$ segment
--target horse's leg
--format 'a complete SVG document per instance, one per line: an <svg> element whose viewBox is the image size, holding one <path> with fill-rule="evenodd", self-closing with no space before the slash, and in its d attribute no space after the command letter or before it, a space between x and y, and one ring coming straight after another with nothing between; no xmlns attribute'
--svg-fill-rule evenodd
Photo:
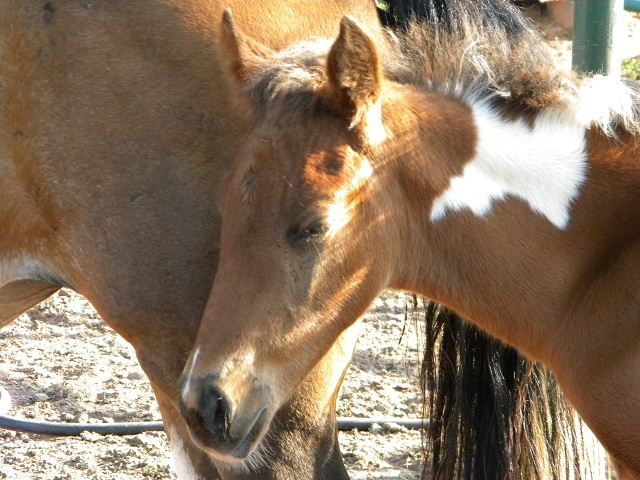
<svg viewBox="0 0 640 480"><path fill-rule="evenodd" d="M177 408L177 381L195 338L195 331L197 327L197 316L188 310L182 313L184 317L178 315L174 312L170 314L158 314L152 317L137 315L123 315L127 320L109 314L109 309L97 302L93 302L96 309L106 323L133 345L138 361L149 380L159 407L165 431L169 441L174 468L179 480L219 480L223 479L207 455L195 446L186 430L186 426ZM180 322L177 318L185 319Z"/></svg>

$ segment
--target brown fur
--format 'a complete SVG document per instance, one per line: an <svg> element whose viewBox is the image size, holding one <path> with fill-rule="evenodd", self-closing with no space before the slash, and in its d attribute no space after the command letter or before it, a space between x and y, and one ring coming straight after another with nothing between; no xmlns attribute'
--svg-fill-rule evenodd
<svg viewBox="0 0 640 480"><path fill-rule="evenodd" d="M521 116L529 122L546 109L569 112L574 87L556 71L533 33L517 22L510 32L470 21L472 16L459 12L463 21L450 38L428 26L410 31L402 53L413 43L408 56L386 64L387 78L377 76L379 58L387 58L389 52L370 50L366 33L346 19L327 59L318 48L300 44L268 58L253 59L258 67L237 86L252 100L256 121L225 187L220 267L197 341L204 359L191 365L197 375L213 377L221 397L228 401L231 420L260 417L256 425L268 424L280 404L342 331L358 318L383 288L408 290L430 297L468 318L479 328L554 370L570 401L621 465L628 479L640 477L637 449L640 439L640 301L640 141L635 134L639 121L637 96L630 112L587 125L589 177L572 209L570 228L561 231L516 198L495 203L490 221L463 210L435 224L429 219L432 202L474 156L477 137L468 101L486 100L505 114L505 122ZM367 110L361 115L379 115L387 135L382 144L364 144L352 112L333 100L343 97ZM252 162L258 176L251 200L240 210L239 181L245 163ZM326 175L308 174L337 156L346 175L330 181ZM321 218L326 233L316 228L313 235L297 235L298 218ZM252 302L239 308L229 300L237 290ZM270 144L267 155L256 155L260 143ZM337 211L343 221L338 228L331 227ZM434 59L442 46L451 52ZM357 175L367 173L367 181L359 184ZM363 85L341 80L363 78ZM212 338L221 330L228 338ZM371 107L380 101L381 114ZM256 401L257 393L269 400ZM233 35L241 45L244 37Z"/></svg>
<svg viewBox="0 0 640 480"><path fill-rule="evenodd" d="M233 6L237 18L262 42L276 49L305 36L336 35L340 17L349 12L380 35L376 11L370 1L343 1L249 2L187 1L129 2L37 1L11 0L0 2L0 326L65 285L87 296L107 323L132 343L156 393L167 430L183 445L199 478L346 478L335 433L335 396L352 347L350 338L339 343L287 403L265 446L274 452L259 465L232 469L218 462L218 467L191 441L177 407L177 381L193 343L218 262L219 224L216 202L221 176L235 155L240 139L248 128L245 118L229 102L230 93L220 73L215 42L224 6Z"/></svg>

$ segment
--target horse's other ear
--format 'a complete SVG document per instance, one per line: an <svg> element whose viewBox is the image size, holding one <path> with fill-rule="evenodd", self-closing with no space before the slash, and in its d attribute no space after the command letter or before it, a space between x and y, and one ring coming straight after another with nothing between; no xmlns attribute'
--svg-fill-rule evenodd
<svg viewBox="0 0 640 480"><path fill-rule="evenodd" d="M225 9L223 16L220 36L219 41L219 56L224 72L238 87L242 88L250 77L253 70L259 66L266 59L273 55L273 51L266 46L242 33L237 28L234 22L232 13L230 9Z"/></svg>
<svg viewBox="0 0 640 480"><path fill-rule="evenodd" d="M370 129L372 123L381 123L379 102L382 83L382 70L378 51L371 37L350 17L346 16L341 21L339 34L330 51L327 62L327 74L329 81L330 94L336 100L338 111L350 121L351 127L358 128L362 123L364 128Z"/></svg>

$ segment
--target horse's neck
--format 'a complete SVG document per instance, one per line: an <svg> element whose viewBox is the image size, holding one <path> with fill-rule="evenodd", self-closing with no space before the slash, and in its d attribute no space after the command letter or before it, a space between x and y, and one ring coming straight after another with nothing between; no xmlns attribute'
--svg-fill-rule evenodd
<svg viewBox="0 0 640 480"><path fill-rule="evenodd" d="M452 213L468 210L478 217L490 216L495 205L509 197L518 198L558 228L565 229L569 223L571 205L585 181L588 161L583 127L563 114L556 112L543 112L529 125L523 120L505 121L486 104L471 105L476 129L476 151L473 159L465 165L462 173L452 178L448 187L434 200L430 216L432 221L437 222Z"/></svg>
<svg viewBox="0 0 640 480"><path fill-rule="evenodd" d="M475 104L466 113L470 120L442 121L435 137L422 127L414 140L420 145L410 150L412 158L399 160L405 164L397 175L408 173L414 180L402 179L415 189L408 202L415 211L402 217L416 220L406 227L409 244L403 263L404 269L394 287L412 290L441 302L468 317L494 335L540 359L546 357L541 346L551 333L553 323L564 316L597 279L596 268L613 260L619 251L610 243L637 242L640 228L640 165L637 159L640 147L633 137L627 145L619 145L597 133L585 134L585 129L569 115L557 111L542 113L531 123L506 121L482 104ZM473 154L467 159L460 144L473 144ZM614 173L611 158L618 158L620 171ZM453 171L446 183L437 177ZM474 134L465 130L469 124L475 125ZM635 259L640 263L640 247ZM624 264L619 272L627 272Z"/></svg>

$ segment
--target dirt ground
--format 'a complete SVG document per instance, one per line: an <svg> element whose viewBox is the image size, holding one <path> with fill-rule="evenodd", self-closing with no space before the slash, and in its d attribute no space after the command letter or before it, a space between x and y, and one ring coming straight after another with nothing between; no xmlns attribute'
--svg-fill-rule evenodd
<svg viewBox="0 0 640 480"><path fill-rule="evenodd" d="M145 421L160 419L159 412L146 378L137 363L133 349L104 323L84 298L64 289L0 332L0 382L10 393L13 402L9 414L18 418L77 423ZM86 433L79 437L51 437L0 430L0 479L45 479L50 480L173 479L168 443L162 433L154 432L130 436L104 436ZM341 394L338 415L350 417L381 417L418 418L421 400L417 387L417 337L413 323L407 321L405 334L404 296L389 295L376 301L367 318L349 374ZM340 433L340 440L344 457L353 478L412 479L418 467L420 436L418 432L381 425L369 431Z"/></svg>
<svg viewBox="0 0 640 480"><path fill-rule="evenodd" d="M106 326L85 299L72 292L63 290L0 332L0 382L10 393L13 402L8 414L21 418L74 423L144 421L159 419L159 412L147 381L138 365L132 348ZM106 436L87 434L77 437L51 437L0 430L0 479L93 480L113 480L174 479L165 434L157 432L128 436ZM419 418L421 398L417 387L419 327L404 319L404 297L388 293L375 302L367 316L352 365L339 398L338 415L350 417L380 417ZM418 479L420 440L420 432L386 426L376 426L369 431L340 433L340 440L345 461L353 479ZM570 33L534 11L559 63L564 66L570 65ZM639 55L640 46L640 15L625 14L625 56Z"/></svg>

